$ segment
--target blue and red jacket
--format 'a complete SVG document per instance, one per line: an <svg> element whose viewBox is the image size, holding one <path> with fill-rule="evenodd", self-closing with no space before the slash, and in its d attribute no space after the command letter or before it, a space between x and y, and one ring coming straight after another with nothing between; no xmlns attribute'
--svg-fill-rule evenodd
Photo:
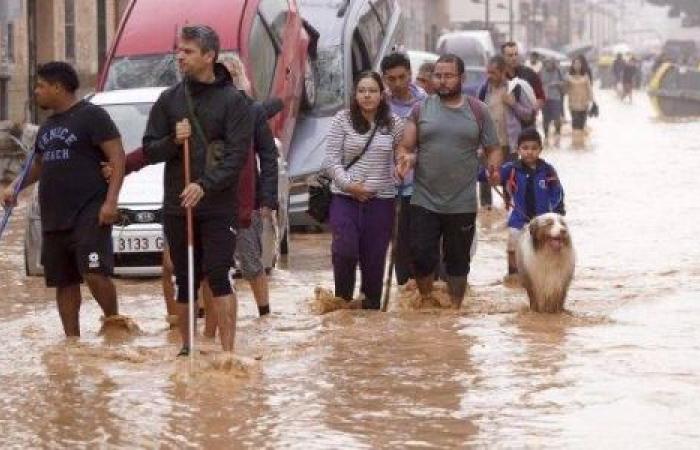
<svg viewBox="0 0 700 450"><path fill-rule="evenodd" d="M501 167L500 172L501 181L503 185L511 195L513 206L507 225L512 228L521 229L534 217L550 212L565 215L564 190L553 166L539 158L534 169L526 167L520 160L506 163ZM481 169L479 176L479 181L488 181L486 169Z"/></svg>

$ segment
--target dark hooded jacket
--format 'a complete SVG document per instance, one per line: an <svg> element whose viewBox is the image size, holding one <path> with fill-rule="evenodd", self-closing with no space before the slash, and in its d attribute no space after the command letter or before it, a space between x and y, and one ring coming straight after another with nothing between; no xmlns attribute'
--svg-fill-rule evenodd
<svg viewBox="0 0 700 450"><path fill-rule="evenodd" d="M145 158L150 164L165 162L164 185L164 214L185 214L179 197L184 188L183 148L174 142L175 123L189 116L192 127L190 142L191 180L201 185L206 194L194 210L196 215L235 215L240 172L247 160L252 140L254 119L248 100L232 87L232 81L229 73L223 65L216 63L215 68L215 81L210 84L184 80L163 92L152 108L143 140L143 151ZM207 167L207 147L197 131L189 112L186 97L186 86L189 91L194 111L208 142L223 142L222 146L211 164Z"/></svg>

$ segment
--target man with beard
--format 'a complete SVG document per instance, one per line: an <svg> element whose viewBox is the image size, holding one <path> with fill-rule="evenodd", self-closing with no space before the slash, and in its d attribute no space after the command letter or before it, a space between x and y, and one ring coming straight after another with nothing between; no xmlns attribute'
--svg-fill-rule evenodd
<svg viewBox="0 0 700 450"><path fill-rule="evenodd" d="M415 107L406 124L403 138L398 148L398 174L402 179L415 167L414 191L411 202L410 237L416 280L422 299L426 300L431 296L435 270L439 261L441 238L450 299L454 307L459 308L465 296L470 265L470 249L474 235L477 206L476 183L479 165L478 150L482 146L487 154L489 173L494 173L502 160L497 133L486 105L474 98L463 96L461 88L465 77L463 60L454 54L445 54L437 60L433 77L437 95L430 97Z"/></svg>
<svg viewBox="0 0 700 450"><path fill-rule="evenodd" d="M35 182L40 181L39 191L42 231L42 262L47 287L56 287L56 299L65 334L69 337L80 337L79 314L81 299L80 285L84 280L107 319L115 319L118 313L116 290L111 278L114 265L111 226L118 218L117 201L123 178L125 157L119 132L109 115L101 108L77 97L79 81L76 71L66 62L49 62L39 67L37 84L34 90L37 105L54 112L39 129L35 146L36 154L33 164L21 188L25 188ZM15 203L14 190L15 181L3 193L3 204L7 206ZM109 184L102 176L100 164L106 162L114 168Z"/></svg>
<svg viewBox="0 0 700 450"><path fill-rule="evenodd" d="M218 35L209 26L193 25L182 28L177 50L177 60L184 80L163 92L152 108L143 140L143 152L148 163L165 162L164 187L164 231L170 250L176 280L178 322L183 343L179 357L190 353L188 305L188 274L186 208L193 209L194 275L195 297L201 280L207 277L217 311L222 347L224 351L233 352L238 304L228 275L235 247L236 208L236 190L241 170L247 159L252 139L253 123L251 111L245 98L233 87L230 74L222 64L216 63L220 47ZM189 139L191 150L190 158L192 181L186 186L183 177L183 145Z"/></svg>

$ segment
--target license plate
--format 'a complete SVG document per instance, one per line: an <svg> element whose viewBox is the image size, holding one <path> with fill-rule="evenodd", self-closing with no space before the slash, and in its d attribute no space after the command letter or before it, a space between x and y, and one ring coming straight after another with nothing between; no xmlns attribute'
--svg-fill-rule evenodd
<svg viewBox="0 0 700 450"><path fill-rule="evenodd" d="M128 253L151 252L159 252L163 250L164 246L164 240L162 236L129 236L125 237L114 237L114 251L118 253Z"/></svg>

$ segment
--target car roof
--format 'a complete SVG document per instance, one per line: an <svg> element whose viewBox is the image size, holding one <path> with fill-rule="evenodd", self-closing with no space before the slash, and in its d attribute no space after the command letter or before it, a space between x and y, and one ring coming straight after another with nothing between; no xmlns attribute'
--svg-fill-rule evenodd
<svg viewBox="0 0 700 450"><path fill-rule="evenodd" d="M238 49L239 28L246 4L251 2L247 0L169 0L165 2L148 0L134 2L118 39L114 56L152 55L172 52L178 30L188 24L206 24L210 26L219 34L221 50L234 50Z"/></svg>
<svg viewBox="0 0 700 450"><path fill-rule="evenodd" d="M95 93L89 100L93 103L98 105L119 104L148 103L154 103L160 95L168 87L148 87L150 88L145 88L118 90L114 90Z"/></svg>

